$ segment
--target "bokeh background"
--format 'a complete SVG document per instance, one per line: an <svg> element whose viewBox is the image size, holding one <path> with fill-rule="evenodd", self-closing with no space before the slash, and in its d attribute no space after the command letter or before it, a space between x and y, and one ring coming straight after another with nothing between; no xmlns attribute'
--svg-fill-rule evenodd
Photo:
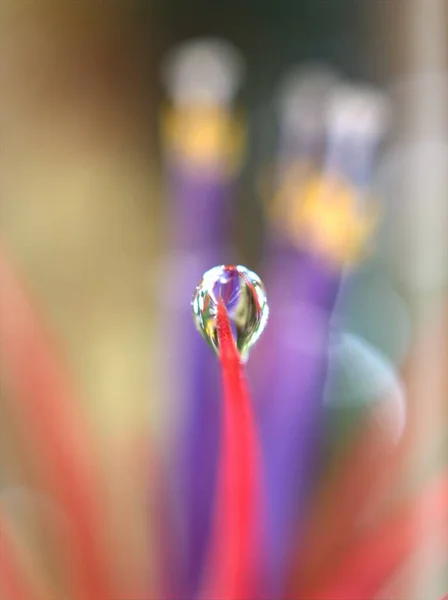
<svg viewBox="0 0 448 600"><path fill-rule="evenodd" d="M236 45L247 67L237 102L244 116L248 147L231 201L228 261L246 264L263 276L263 250L269 226L261 182L277 159L276 96L282 76L292 67L316 60L342 72L347 78L366 82L387 91L392 101L392 116L385 145L375 163L371 192L381 207L381 219L367 256L348 272L334 312L334 321L380 351L405 392L408 419L393 414L390 435L401 437L403 427L408 435L398 481L424 481L427 473L447 470L447 266L448 126L447 3L443 0L412 0L408 2L344 0L277 0L209 2L202 0L35 2L0 0L0 231L2 246L56 341L59 355L73 382L86 427L93 432L113 539L120 541L120 585L126 590L127 581L158 568L148 558L155 544L142 525L148 508L142 476L147 440L166 451L175 419L173 398L173 348L176 342L165 306L171 306L176 273L160 122L161 110L168 98L160 75L166 53L188 39L217 35ZM20 436L8 389L2 385L0 399L0 502L25 543L37 552L43 542L36 531L31 492L37 485L27 459L31 450ZM448 590L446 541L433 534L426 536L395 598L436 600ZM334 411L325 441L336 454L359 425L357 410ZM349 405L347 386L358 386L338 375L330 384ZM429 506L422 510L418 526L424 527ZM381 501L392 502L393 492L385 489ZM192 293L199 277L190 284Z"/></svg>

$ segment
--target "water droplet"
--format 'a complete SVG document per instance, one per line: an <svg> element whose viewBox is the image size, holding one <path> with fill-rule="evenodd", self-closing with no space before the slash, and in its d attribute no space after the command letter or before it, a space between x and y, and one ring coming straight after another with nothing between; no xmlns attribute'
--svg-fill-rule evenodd
<svg viewBox="0 0 448 600"><path fill-rule="evenodd" d="M259 277L241 265L231 266L222 265L213 268L205 273L195 292L192 304L194 318L197 329L218 354L219 346L217 331L217 312L218 302L221 298L227 309L236 344L243 361L247 360L249 351L261 335L267 323L269 311L265 289Z"/></svg>

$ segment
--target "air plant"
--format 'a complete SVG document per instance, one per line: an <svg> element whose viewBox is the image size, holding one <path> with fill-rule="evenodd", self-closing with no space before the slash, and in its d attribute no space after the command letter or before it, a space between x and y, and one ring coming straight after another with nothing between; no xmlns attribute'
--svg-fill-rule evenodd
<svg viewBox="0 0 448 600"><path fill-rule="evenodd" d="M412 562L421 543L436 530L443 531L441 547L448 552L448 475L445 464L418 483L399 477L412 448L412 403L406 405L404 388L388 359L358 336L340 329L332 320L348 268L361 260L372 238L379 214L368 199L373 165L386 124L384 96L362 86L342 83L334 73L301 72L285 90L281 105L285 111L273 187L275 191L264 258L266 289L257 274L226 259L227 213L244 139L233 104L241 69L239 57L223 43L211 40L182 48L170 61L166 70L172 104L164 119L166 173L171 202L174 256L168 309L173 330L171 360L178 381L172 401L175 425L163 449L148 443L148 515L142 526L155 537L152 568L138 575L125 600L252 600L264 598L374 600L403 593L402 573ZM117 600L124 596L115 576L124 549L110 543L100 470L95 459L94 440L42 318L3 251L0 272L0 330L2 391L10 404L34 479L49 501L51 517L39 521L50 551L36 557L25 544L0 501L1 550L0 584L6 600ZM344 444L333 443L334 423L349 410L356 422L344 429ZM427 513L424 530L418 524L422 513ZM261 338L248 363L249 349ZM433 435L443 443L443 430Z"/></svg>

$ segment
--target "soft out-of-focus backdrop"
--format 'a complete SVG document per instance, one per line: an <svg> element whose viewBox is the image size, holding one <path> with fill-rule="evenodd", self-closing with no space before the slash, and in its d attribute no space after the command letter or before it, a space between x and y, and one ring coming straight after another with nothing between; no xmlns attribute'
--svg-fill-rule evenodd
<svg viewBox="0 0 448 600"><path fill-rule="evenodd" d="M320 445L346 461L345 447L362 421L354 407L374 393L376 373L387 372L378 384L395 397L375 414L374 441L384 436L393 448L405 437L396 478L402 485L423 488L431 473L447 470L447 322L448 66L447 37L448 9L445 0L394 2L347 0L292 0L249 2L191 0L72 2L0 0L0 230L2 249L56 341L60 360L74 385L84 424L93 433L95 458L99 463L111 545L115 556L117 588L125 592L147 579L160 579L158 544L155 519L147 520L147 452L150 442L166 455L176 431L176 394L183 381L175 368L178 348L187 339L175 319L190 319L188 306L183 314L176 303L176 291L195 288L202 273L181 261L195 254L181 235L185 214L173 216L172 175L163 146L162 111L172 99L163 84L163 64L168 53L186 40L215 35L235 45L244 60L244 71L235 103L242 122L246 149L229 203L225 251L215 261L245 263L267 279L272 225L266 205L275 194L280 134L278 100L280 82L291 69L313 62L339 72L348 81L361 81L387 94L392 106L379 153L375 157L368 186L379 220L353 267L338 255L344 281L331 312L334 327L350 336L335 343L326 382L332 400ZM32 557L43 544L33 507L39 484L28 459L33 451L20 431L9 387L5 383L0 390L0 505ZM428 600L447 591L447 541L426 523L431 506L421 505L416 527L430 532L391 584L393 597ZM387 486L364 518L397 500ZM331 530L331 484L319 497ZM253 367L253 390L262 387L262 367ZM288 321L273 315L272 324L278 337ZM3 308L7 320L14 320L14 307ZM373 349L365 366L363 343ZM205 221L197 220L198 237Z"/></svg>

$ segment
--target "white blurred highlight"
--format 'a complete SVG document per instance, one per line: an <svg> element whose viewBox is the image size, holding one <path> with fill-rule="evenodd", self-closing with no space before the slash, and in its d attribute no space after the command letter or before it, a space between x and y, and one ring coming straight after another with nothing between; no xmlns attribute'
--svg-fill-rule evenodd
<svg viewBox="0 0 448 600"><path fill-rule="evenodd" d="M378 172L377 187L381 195L388 218L383 220L381 243L378 250L386 256L392 256L397 277L410 293L433 293L442 289L447 284L448 251L446 233L448 214L447 192L448 188L448 143L436 140L423 140L421 141L395 147L384 159Z"/></svg>
<svg viewBox="0 0 448 600"><path fill-rule="evenodd" d="M384 135L390 120L390 106L387 96L377 89L369 86L345 83L336 87L329 96L326 111L326 118L330 137L353 136L375 140Z"/></svg>
<svg viewBox="0 0 448 600"><path fill-rule="evenodd" d="M351 333L345 332L339 334L334 337L330 346L329 365L329 372L326 388L326 403L328 407L334 410L354 409L364 407L368 410L370 417L374 419L384 439L393 444L397 444L402 437L405 430L407 412L404 388L392 364L383 354L360 337Z"/></svg>
<svg viewBox="0 0 448 600"><path fill-rule="evenodd" d="M227 105L233 101L242 80L244 69L243 61L238 51L230 44L217 38L206 38L187 42L176 49L168 56L162 68L162 76L168 93L173 101L179 105L202 104L218 104Z"/></svg>

